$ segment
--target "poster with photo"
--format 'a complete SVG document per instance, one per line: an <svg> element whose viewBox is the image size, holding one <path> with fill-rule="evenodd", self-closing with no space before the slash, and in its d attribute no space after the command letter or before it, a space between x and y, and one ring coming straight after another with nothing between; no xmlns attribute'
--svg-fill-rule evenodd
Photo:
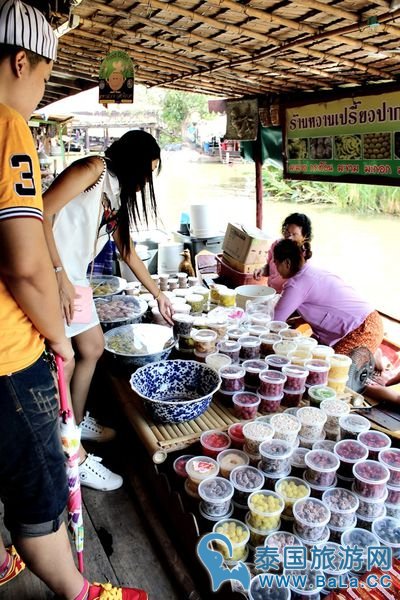
<svg viewBox="0 0 400 600"><path fill-rule="evenodd" d="M99 74L99 103L103 104L114 103L133 103L134 95L134 65L132 60L126 52L118 50L109 52L101 64Z"/></svg>

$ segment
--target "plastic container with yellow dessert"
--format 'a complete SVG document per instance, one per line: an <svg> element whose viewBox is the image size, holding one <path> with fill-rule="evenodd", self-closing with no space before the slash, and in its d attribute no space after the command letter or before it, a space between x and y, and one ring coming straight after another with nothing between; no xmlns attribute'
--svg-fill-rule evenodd
<svg viewBox="0 0 400 600"><path fill-rule="evenodd" d="M251 526L266 533L279 528L280 524L280 515L282 514L284 507L284 499L278 494L268 490L260 490L251 494L248 499L248 505L250 510L249 515L249 522Z"/></svg>
<svg viewBox="0 0 400 600"><path fill-rule="evenodd" d="M309 497L311 493L310 486L302 479L295 477L287 477L277 480L274 490L283 498L285 505L284 512L282 513L289 517L293 517L293 505L297 500Z"/></svg>
<svg viewBox="0 0 400 600"><path fill-rule="evenodd" d="M346 355L342 354L333 354L330 359L329 380L347 380L350 368L352 361L350 357Z"/></svg>
<svg viewBox="0 0 400 600"><path fill-rule="evenodd" d="M236 305L236 291L228 288L219 291L219 305L221 306L228 307L232 307Z"/></svg>
<svg viewBox="0 0 400 600"><path fill-rule="evenodd" d="M232 548L232 553L231 555L226 544L219 540L215 541L216 546L226 560L231 561L236 561L243 560L247 552L247 546L250 536L250 532L247 526L242 522L236 519L229 518L218 521L213 528L213 532L219 533L225 535L230 540Z"/></svg>

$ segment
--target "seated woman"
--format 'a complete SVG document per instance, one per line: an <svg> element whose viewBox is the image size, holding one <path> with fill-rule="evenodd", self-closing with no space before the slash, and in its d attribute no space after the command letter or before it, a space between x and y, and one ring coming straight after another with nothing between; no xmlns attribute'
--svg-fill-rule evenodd
<svg viewBox="0 0 400 600"><path fill-rule="evenodd" d="M282 224L282 233L283 239L290 239L300 244L311 241L312 235L312 228L310 219L305 214L299 213L293 213L286 217ZM276 240L271 246L268 252L266 264L263 269L259 269L254 272L254 278L258 279L262 276L268 276L268 285L276 290L277 293L281 293L284 282L285 282L279 273L274 263L273 256L273 250L279 240Z"/></svg>
<svg viewBox="0 0 400 600"><path fill-rule="evenodd" d="M336 353L348 354L355 348L361 346L367 347L374 355L383 338L383 324L380 316L367 301L363 300L354 289L337 276L329 272L313 266L306 262L312 255L309 242L300 245L291 239L278 241L273 250L274 262L279 273L285 281L281 297L276 305L274 319L285 321L296 310L310 326L319 343L334 347Z"/></svg>

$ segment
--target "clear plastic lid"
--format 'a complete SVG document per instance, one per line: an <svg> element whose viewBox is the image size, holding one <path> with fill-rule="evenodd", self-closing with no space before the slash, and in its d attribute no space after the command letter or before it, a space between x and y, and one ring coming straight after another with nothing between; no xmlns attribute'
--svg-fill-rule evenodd
<svg viewBox="0 0 400 600"><path fill-rule="evenodd" d="M313 442L312 450L325 450L330 452L334 452L334 448L336 444L337 443L331 440L320 440L314 443Z"/></svg>
<svg viewBox="0 0 400 600"><path fill-rule="evenodd" d="M317 345L313 348L312 352L314 357L320 359L324 359L324 360L328 359L330 362L330 358L334 355L334 350L332 347L324 345Z"/></svg>
<svg viewBox="0 0 400 600"><path fill-rule="evenodd" d="M274 383L272 384L280 383L284 384L285 383L287 378L286 377L282 372L274 370L268 370L266 369L260 373L260 380L265 382L268 383Z"/></svg>
<svg viewBox="0 0 400 600"><path fill-rule="evenodd" d="M282 339L292 340L297 338L302 337L300 332L294 329L281 329L279 335L281 335Z"/></svg>
<svg viewBox="0 0 400 600"><path fill-rule="evenodd" d="M230 518L226 518L218 521L213 527L213 532L217 532L226 535L231 542L233 547L241 546L247 544L250 537L250 532L247 526L242 522L236 519ZM240 537L240 541L236 540Z"/></svg>
<svg viewBox="0 0 400 600"><path fill-rule="evenodd" d="M396 448L389 448L391 449L381 451L378 456L379 461L392 470L396 471L400 471L400 449Z"/></svg>
<svg viewBox="0 0 400 600"><path fill-rule="evenodd" d="M333 488L323 492L322 501L333 513L346 514L354 512L358 509L359 504L359 500L356 494L344 488Z"/></svg>
<svg viewBox="0 0 400 600"><path fill-rule="evenodd" d="M354 476L358 478L361 482L372 484L385 484L389 479L390 474L388 468L382 464L378 462L370 460L366 460L361 462L355 463L353 467L353 472Z"/></svg>
<svg viewBox="0 0 400 600"><path fill-rule="evenodd" d="M297 345L295 341L287 340L282 340L275 342L273 345L273 350L276 354L281 355L287 355L291 352L295 351L297 347Z"/></svg>
<svg viewBox="0 0 400 600"><path fill-rule="evenodd" d="M368 430L370 431L362 432L358 435L357 439L371 450L374 451L379 451L384 450L390 448L391 444L391 439L384 433L379 431L373 430Z"/></svg>
<svg viewBox="0 0 400 600"><path fill-rule="evenodd" d="M248 465L244 465L235 468L231 472L229 477L231 482L237 490L247 492L252 492L258 490L262 488L265 480L263 474L256 468Z"/></svg>
<svg viewBox="0 0 400 600"><path fill-rule="evenodd" d="M285 499L292 500L309 497L311 490L309 485L303 480L299 478L289 476L291 477L283 477L277 481L275 487L275 491L279 494Z"/></svg>
<svg viewBox="0 0 400 600"><path fill-rule="evenodd" d="M362 503L373 504L375 505L380 504L384 504L388 496L388 489L385 489L382 497L380 498L376 498L372 497L370 498L362 496L355 490L355 484L353 480L352 488L352 492L357 496L360 506Z"/></svg>
<svg viewBox="0 0 400 600"><path fill-rule="evenodd" d="M383 545L392 547L393 548L400 548L400 519L385 516L374 520L372 524L372 532L378 539Z"/></svg>
<svg viewBox="0 0 400 600"><path fill-rule="evenodd" d="M360 460L365 460L369 453L368 448L363 444L357 440L344 439L336 443L334 449L334 453L338 456L341 461L349 463L355 463Z"/></svg>
<svg viewBox="0 0 400 600"><path fill-rule="evenodd" d="M337 483L337 476L335 475L334 481L329 486L323 485L318 485L314 482L310 482L308 474L306 469L303 476L305 482L310 486L311 490L317 491L319 492L323 492L332 487L336 487Z"/></svg>
<svg viewBox="0 0 400 600"><path fill-rule="evenodd" d="M279 554L280 559L282 560L284 552L284 547L289 546L303 546L299 536L285 531L277 531L269 534L266 538L264 542L264 547L278 548Z"/></svg>
<svg viewBox="0 0 400 600"><path fill-rule="evenodd" d="M286 375L288 377L293 378L306 379L309 373L308 369L302 366L296 365L289 365L282 368L282 373Z"/></svg>
<svg viewBox="0 0 400 600"><path fill-rule="evenodd" d="M188 460L186 464L186 470L189 477L196 479L206 479L204 478L217 475L219 470L219 466L217 462L213 459L209 457L205 456L197 456Z"/></svg>
<svg viewBox="0 0 400 600"><path fill-rule="evenodd" d="M285 412L280 414L274 415L271 420L271 424L275 430L281 432L281 431L288 432L288 431L296 435L300 429L301 424L297 416L290 414Z"/></svg>
<svg viewBox="0 0 400 600"><path fill-rule="evenodd" d="M221 367L227 366L231 364L231 358L225 354L219 353L215 353L207 354L206 358L205 359L206 364L211 367L218 371Z"/></svg>
<svg viewBox="0 0 400 600"><path fill-rule="evenodd" d="M386 516L387 512L387 505L383 504L382 504L378 506L378 514L376 513L372 516L366 516L365 514L361 514L358 512L356 513L357 523L361 528L362 526L362 522L367 522L365 523L371 524L378 518L380 518ZM355 523L354 526L356 525Z"/></svg>
<svg viewBox="0 0 400 600"><path fill-rule="evenodd" d="M261 372L262 371L267 369L265 361L258 359L250 359L248 360L243 361L242 366L246 371L246 372L257 373Z"/></svg>
<svg viewBox="0 0 400 600"><path fill-rule="evenodd" d="M214 331L210 329L201 329L199 330L192 330L191 336L193 340L200 342L212 342L216 341L217 337L217 333Z"/></svg>
<svg viewBox="0 0 400 600"><path fill-rule="evenodd" d="M329 508L327 508L321 500L309 497L297 500L293 506L293 515L298 522L308 527L325 526L329 522L331 515Z"/></svg>
<svg viewBox="0 0 400 600"><path fill-rule="evenodd" d="M299 409L298 414L297 412L297 417L300 421L302 425L324 425L327 419L327 415L319 409L314 407L310 407L306 406Z"/></svg>
<svg viewBox="0 0 400 600"><path fill-rule="evenodd" d="M225 473L230 472L235 468L249 464L249 456L243 451L236 449L230 448L219 453L217 457L217 461L220 466L220 470Z"/></svg>
<svg viewBox="0 0 400 600"><path fill-rule="evenodd" d="M172 320L175 322L192 324L194 321L194 317L190 315L178 312L179 313L174 313L172 316Z"/></svg>
<svg viewBox="0 0 400 600"><path fill-rule="evenodd" d="M285 322L281 321L270 321L269 325L270 331L274 333L278 333L280 331L289 329L289 325Z"/></svg>
<svg viewBox="0 0 400 600"><path fill-rule="evenodd" d="M271 344L271 346L276 342L280 341L281 340L281 336L275 333L268 332L260 336L260 339L262 343Z"/></svg>
<svg viewBox="0 0 400 600"><path fill-rule="evenodd" d="M254 336L246 335L242 335L238 340L238 341L241 345L241 347L255 348L259 346L260 346L261 342L260 343L260 338Z"/></svg>
<svg viewBox="0 0 400 600"><path fill-rule="evenodd" d="M295 449L292 456L290 460L293 467L300 468L298 469L306 468L305 460L305 456L310 450L300 447L296 449Z"/></svg>
<svg viewBox="0 0 400 600"><path fill-rule="evenodd" d="M308 452L305 458L305 462L308 468L321 472L327 473L335 471L338 469L340 462L338 458L332 453L326 450L320 450L312 450Z"/></svg>
<svg viewBox="0 0 400 600"><path fill-rule="evenodd" d="M227 449L231 445L231 440L228 434L219 430L210 430L202 433L200 437L200 442L203 447L215 451L221 451Z"/></svg>
<svg viewBox="0 0 400 600"><path fill-rule="evenodd" d="M350 367L352 361L350 357L346 355L342 354L334 354L330 357L330 361L331 367Z"/></svg>
<svg viewBox="0 0 400 600"><path fill-rule="evenodd" d="M236 327L229 327L227 331L228 337L233 341L238 341L238 339L242 336L246 334L246 330L242 328Z"/></svg>
<svg viewBox="0 0 400 600"><path fill-rule="evenodd" d="M273 355L268 355L265 359L265 363L268 367L277 369L277 368L281 369L286 366L290 364L290 359L285 356L280 355L276 354L271 354Z"/></svg>
<svg viewBox="0 0 400 600"><path fill-rule="evenodd" d="M362 432L370 429L371 425L370 421L364 417L359 415L351 414L340 417L339 424L342 429L349 431L355 434L358 434Z"/></svg>
<svg viewBox="0 0 400 600"><path fill-rule="evenodd" d="M336 398L332 398L330 399L326 399L321 402L320 409L329 416L340 417L340 416L349 414L350 410L350 405L346 402L343 401Z"/></svg>
<svg viewBox="0 0 400 600"><path fill-rule="evenodd" d="M352 547L356 546L363 550L363 556L365 556L370 546L380 546L379 540L377 536L371 532L367 530L359 528L354 528L345 530L341 537L341 546L348 546Z"/></svg>
<svg viewBox="0 0 400 600"><path fill-rule="evenodd" d="M219 371L220 376L226 379L235 379L244 378L245 374L245 370L241 366L232 364L221 368Z"/></svg>
<svg viewBox="0 0 400 600"><path fill-rule="evenodd" d="M232 483L223 477L212 477L202 481L199 485L198 490L198 494L204 501L212 503L219 504L226 502L232 498L234 491Z"/></svg>
<svg viewBox="0 0 400 600"><path fill-rule="evenodd" d="M329 530L338 534L340 534L349 529L350 528L354 528L357 524L358 515L354 514L350 525L346 525L345 527L338 527L333 525L329 523L328 528L329 526Z"/></svg>
<svg viewBox="0 0 400 600"><path fill-rule="evenodd" d="M319 540L315 541L312 541L305 538L299 533L296 527L296 523L294 521L293 526L293 530L296 536L300 539L301 543L305 546L310 550L315 547L323 547L329 539L330 535L330 528L327 526L324 527L323 532Z"/></svg>
<svg viewBox="0 0 400 600"><path fill-rule="evenodd" d="M309 371L316 372L325 372L329 370L330 366L329 362L325 360L312 358L314 359L308 359L305 364L305 366Z"/></svg>
<svg viewBox="0 0 400 600"><path fill-rule="evenodd" d="M293 445L286 441L277 439L272 439L272 440L261 442L259 450L262 456L266 458L273 459L285 459L290 457L293 452Z"/></svg>
<svg viewBox="0 0 400 600"><path fill-rule="evenodd" d="M233 395L232 399L233 403L239 406L256 406L260 403L260 399L258 395L254 393L245 391L240 391L242 392L237 392Z"/></svg>
<svg viewBox="0 0 400 600"><path fill-rule="evenodd" d="M269 401L274 402L272 401L278 402L276 401L281 401L284 395L283 392L281 394L274 396L265 395L260 393L258 389L257 392L257 394L261 401L262 400Z"/></svg>
<svg viewBox="0 0 400 600"><path fill-rule="evenodd" d="M261 442L272 438L274 430L272 425L264 422L258 421L255 421L247 423L243 426L243 433L245 437L251 440L257 441Z"/></svg>

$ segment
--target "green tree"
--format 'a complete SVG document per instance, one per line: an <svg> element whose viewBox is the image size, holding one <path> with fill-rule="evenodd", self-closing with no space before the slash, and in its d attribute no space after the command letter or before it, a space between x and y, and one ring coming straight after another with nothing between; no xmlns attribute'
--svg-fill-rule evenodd
<svg viewBox="0 0 400 600"><path fill-rule="evenodd" d="M188 123L194 114L202 119L209 118L208 107L208 98L204 95L172 90L168 90L164 98L162 113L162 118L166 125L171 139L177 140L182 138L183 129Z"/></svg>

